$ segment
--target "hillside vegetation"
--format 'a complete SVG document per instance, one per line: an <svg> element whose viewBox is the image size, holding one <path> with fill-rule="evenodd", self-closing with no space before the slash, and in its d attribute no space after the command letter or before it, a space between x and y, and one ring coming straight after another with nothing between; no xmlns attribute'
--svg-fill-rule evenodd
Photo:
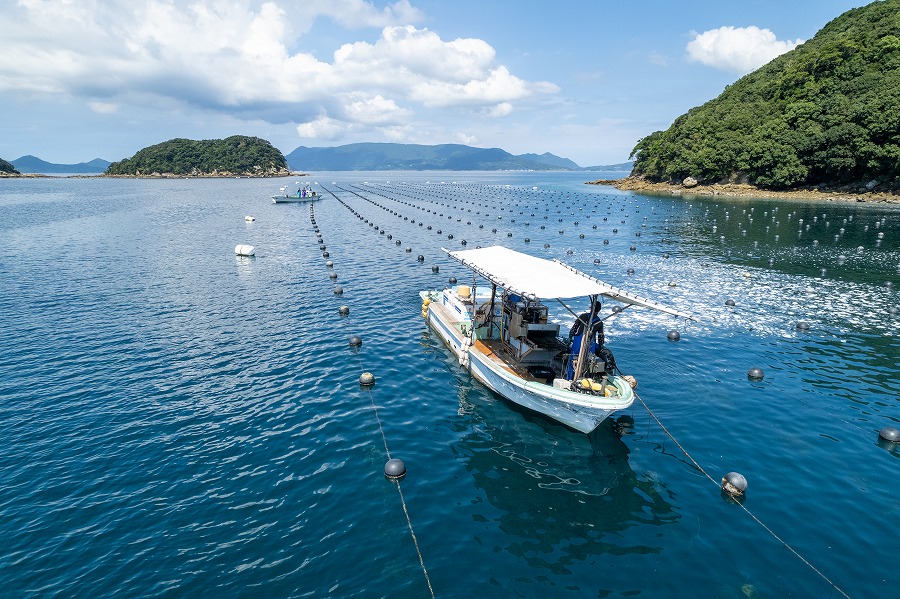
<svg viewBox="0 0 900 599"><path fill-rule="evenodd" d="M635 164L632 175L658 182L679 182L690 176L702 183L737 181L774 189L816 186L832 187L858 184L881 189L900 189L900 0L885 0L851 10L830 22L810 40L729 86L719 97L678 117L667 130L655 132L639 141L632 152Z"/></svg>
<svg viewBox="0 0 900 599"><path fill-rule="evenodd" d="M105 173L109 175L150 176L159 175L202 176L278 176L290 174L283 154L267 141L256 137L232 136L221 140L203 140L199 141L177 138L142 149L131 158L110 164Z"/></svg>
<svg viewBox="0 0 900 599"><path fill-rule="evenodd" d="M20 174L19 173L12 164L0 158L0 173L10 175Z"/></svg>

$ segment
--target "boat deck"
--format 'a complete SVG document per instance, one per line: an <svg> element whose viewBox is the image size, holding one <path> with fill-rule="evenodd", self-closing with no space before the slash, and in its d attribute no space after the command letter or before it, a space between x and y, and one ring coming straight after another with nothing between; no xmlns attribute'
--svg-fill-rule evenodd
<svg viewBox="0 0 900 599"><path fill-rule="evenodd" d="M490 339L478 340L474 343L473 350L477 351L489 358L492 362L511 374L528 381L544 382L544 380L534 377L527 369L519 363L503 349L500 340Z"/></svg>

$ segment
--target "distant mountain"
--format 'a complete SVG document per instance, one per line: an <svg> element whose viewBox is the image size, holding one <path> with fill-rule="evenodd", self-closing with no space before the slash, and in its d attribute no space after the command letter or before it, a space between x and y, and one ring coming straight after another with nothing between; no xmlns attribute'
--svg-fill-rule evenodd
<svg viewBox="0 0 900 599"><path fill-rule="evenodd" d="M630 173L633 168L634 162L629 160L628 162L606 165L601 165L584 167L580 170L591 171L625 171Z"/></svg>
<svg viewBox="0 0 900 599"><path fill-rule="evenodd" d="M576 170L581 167L570 160L547 153L540 155L535 154L513 155L499 148L479 148L458 144L425 145L386 143L357 143L334 147L299 147L285 156L291 170L304 171L320 170L333 171L382 170Z"/></svg>
<svg viewBox="0 0 900 599"><path fill-rule="evenodd" d="M111 163L108 161L96 158L88 162L84 162L75 164L58 164L50 163L31 155L25 155L11 162L21 173L39 173L43 174L52 173L103 173Z"/></svg>

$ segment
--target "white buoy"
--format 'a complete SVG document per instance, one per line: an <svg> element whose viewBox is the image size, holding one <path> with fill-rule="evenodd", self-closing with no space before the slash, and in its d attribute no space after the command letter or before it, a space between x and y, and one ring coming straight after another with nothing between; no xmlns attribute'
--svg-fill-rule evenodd
<svg viewBox="0 0 900 599"><path fill-rule="evenodd" d="M235 247L235 254L239 256L255 256L255 250L254 246L247 244L240 244Z"/></svg>
<svg viewBox="0 0 900 599"><path fill-rule="evenodd" d="M251 215L246 215L244 218L245 221L250 222L257 220Z"/></svg>

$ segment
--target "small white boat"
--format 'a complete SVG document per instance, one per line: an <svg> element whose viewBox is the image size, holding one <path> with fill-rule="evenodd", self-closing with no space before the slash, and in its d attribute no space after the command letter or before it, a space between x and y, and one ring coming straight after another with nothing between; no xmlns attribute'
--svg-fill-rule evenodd
<svg viewBox="0 0 900 599"><path fill-rule="evenodd" d="M295 194L288 194L284 186L280 188L281 194L272 196L273 203L302 203L314 201L319 199L322 197L315 191L311 187L308 183L304 188L299 188Z"/></svg>
<svg viewBox="0 0 900 599"><path fill-rule="evenodd" d="M314 191L301 195L289 195L285 194L281 195L271 195L273 203L302 203L315 201L321 199L321 195Z"/></svg>
<svg viewBox="0 0 900 599"><path fill-rule="evenodd" d="M538 258L499 246L445 253L473 271L473 286L460 285L438 290L422 291L422 315L453 352L462 366L468 369L475 378L503 397L519 405L547 416L583 433L590 433L613 412L630 407L634 400L634 378L623 376L617 369L613 355L604 344L601 296L632 306L647 307L677 316L693 319L691 315L613 287L559 261ZM541 300L555 299L577 319L566 337L560 337L560 324L549 321L548 307ZM590 308L579 315L561 300L580 297L588 299ZM478 276L490 283L489 292L476 293Z"/></svg>

